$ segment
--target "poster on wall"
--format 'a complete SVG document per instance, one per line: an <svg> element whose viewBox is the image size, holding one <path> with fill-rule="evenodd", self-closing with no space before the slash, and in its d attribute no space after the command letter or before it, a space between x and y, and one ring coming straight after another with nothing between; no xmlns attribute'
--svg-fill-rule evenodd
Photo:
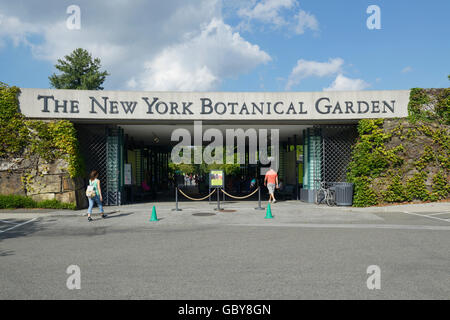
<svg viewBox="0 0 450 320"><path fill-rule="evenodd" d="M127 185L131 185L132 183L132 171L131 164L124 164L124 184Z"/></svg>
<svg viewBox="0 0 450 320"><path fill-rule="evenodd" d="M224 172L221 170L211 170L210 173L209 178L210 176L210 188L224 188Z"/></svg>

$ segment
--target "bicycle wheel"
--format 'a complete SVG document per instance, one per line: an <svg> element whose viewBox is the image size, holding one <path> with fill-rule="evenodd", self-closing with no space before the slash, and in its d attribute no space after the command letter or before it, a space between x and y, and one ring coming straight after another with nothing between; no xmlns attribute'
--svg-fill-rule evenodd
<svg viewBox="0 0 450 320"><path fill-rule="evenodd" d="M325 191L324 189L320 189L316 191L315 198L315 203L318 205L322 203L325 199Z"/></svg>
<svg viewBox="0 0 450 320"><path fill-rule="evenodd" d="M335 197L335 193L331 190L330 190L327 195L326 202L328 206L335 206L336 204Z"/></svg>

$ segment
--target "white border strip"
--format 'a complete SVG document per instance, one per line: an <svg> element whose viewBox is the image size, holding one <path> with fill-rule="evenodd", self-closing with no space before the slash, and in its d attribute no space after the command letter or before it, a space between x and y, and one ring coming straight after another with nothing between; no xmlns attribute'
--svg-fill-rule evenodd
<svg viewBox="0 0 450 320"><path fill-rule="evenodd" d="M425 215L414 213L412 213L404 211L403 213L416 216L432 219L433 219L446 222L449 223L450 223L450 220L448 219L444 219L436 217L429 215Z"/></svg>
<svg viewBox="0 0 450 320"><path fill-rule="evenodd" d="M256 227L279 227L302 228L331 229L375 229L408 230L420 230L443 231L450 231L450 226L407 225L374 224L328 224L306 223L270 223L273 221L267 221L267 223L241 224L227 224L228 226L239 227L237 226Z"/></svg>
<svg viewBox="0 0 450 320"><path fill-rule="evenodd" d="M441 212L443 213L438 213L430 214L427 216L434 216L441 215L450 214L450 212Z"/></svg>
<svg viewBox="0 0 450 320"><path fill-rule="evenodd" d="M39 218L35 218L33 219L32 219L23 223L19 224L16 225L12 227L2 231L0 231L0 233L3 233L11 230L24 225L36 220L37 219Z"/></svg>

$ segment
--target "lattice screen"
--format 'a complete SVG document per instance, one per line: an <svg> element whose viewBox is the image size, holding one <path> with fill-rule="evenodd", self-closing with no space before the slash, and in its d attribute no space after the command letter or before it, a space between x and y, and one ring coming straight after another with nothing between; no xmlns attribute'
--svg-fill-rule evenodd
<svg viewBox="0 0 450 320"><path fill-rule="evenodd" d="M99 178L102 182L102 186L106 190L107 172L106 167L106 134L105 127L99 126L82 126L78 125L77 128L80 150L84 159L86 168L86 179L92 170L97 170L99 173Z"/></svg>
<svg viewBox="0 0 450 320"><path fill-rule="evenodd" d="M356 141L357 135L356 127L351 125L346 126L342 125L338 125L334 126L320 126L322 138L322 165L321 169L322 173L322 181L333 182L346 182L347 167L351 159L352 147Z"/></svg>

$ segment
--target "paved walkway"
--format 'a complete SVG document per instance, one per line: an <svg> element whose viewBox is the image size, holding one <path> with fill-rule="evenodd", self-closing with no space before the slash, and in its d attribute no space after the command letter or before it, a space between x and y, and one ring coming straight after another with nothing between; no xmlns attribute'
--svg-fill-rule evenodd
<svg viewBox="0 0 450 320"><path fill-rule="evenodd" d="M229 201L221 203L221 212L216 212L217 202L179 202L180 211L174 211L176 205L171 202L147 203L119 206L106 207L106 212L112 217L130 216L126 219L126 225L140 225L151 217L152 206L155 206L159 220L158 225L214 225L271 226L314 227L316 223L321 227L347 227L374 228L425 228L434 227L438 230L450 230L450 203L446 202L423 204L414 204L364 208L319 206L295 201L278 202L270 206L275 219L269 220L265 219L267 202L262 203L264 210L255 210L258 206L258 202L247 201L243 202ZM86 210L71 211L67 210L31 210L22 209L18 210L0 210L0 232L10 226L8 224L9 219L19 220L18 224L27 220L42 217L54 217L61 216L65 217L86 215ZM94 219L98 218L98 209L94 208Z"/></svg>
<svg viewBox="0 0 450 320"><path fill-rule="evenodd" d="M277 203L271 206L275 219L265 220L266 211L255 210L257 202L229 202L224 204L225 212L214 212L215 204L186 202L179 204L183 211L173 212L174 203L149 203L107 208L108 218L103 219L95 213L93 222L88 222L82 211L25 212L0 212L0 299L318 299L448 299L450 285L448 276L450 235L449 207L447 203L360 209L352 208L331 208L291 201ZM380 266L382 290L369 290L367 286L367 268L373 265ZM66 269L72 265L80 266L81 273L81 290L69 290L66 286L68 275ZM157 212L160 222L149 222L153 204Z"/></svg>

